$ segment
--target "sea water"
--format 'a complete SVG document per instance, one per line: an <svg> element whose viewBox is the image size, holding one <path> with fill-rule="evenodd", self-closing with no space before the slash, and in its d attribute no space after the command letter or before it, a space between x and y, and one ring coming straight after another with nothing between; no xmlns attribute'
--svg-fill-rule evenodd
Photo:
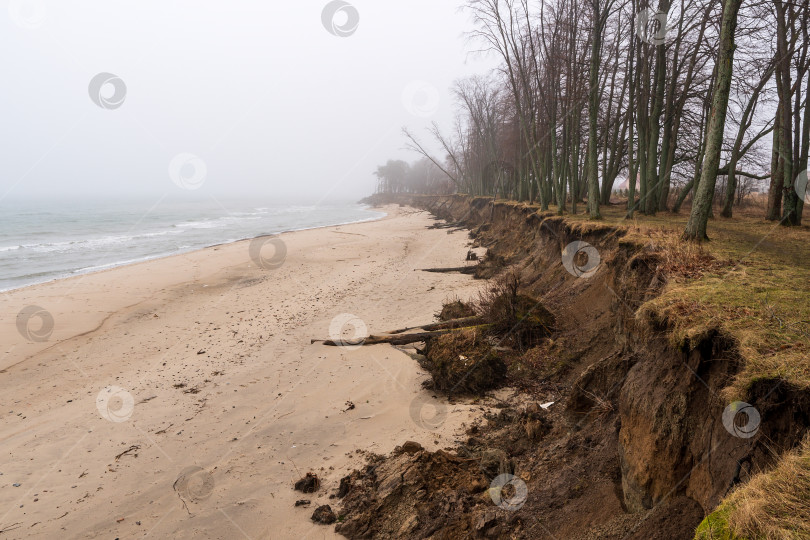
<svg viewBox="0 0 810 540"><path fill-rule="evenodd" d="M0 205L0 292L47 281L186 252L218 244L269 234L378 219L385 215L354 202L316 202L282 203L260 199L250 200L222 200L172 201L164 198L120 201L3 201Z"/></svg>

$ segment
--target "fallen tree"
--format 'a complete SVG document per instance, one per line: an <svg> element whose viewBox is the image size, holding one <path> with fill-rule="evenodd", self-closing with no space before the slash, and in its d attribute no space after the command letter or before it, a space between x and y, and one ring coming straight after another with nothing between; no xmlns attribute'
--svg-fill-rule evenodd
<svg viewBox="0 0 810 540"><path fill-rule="evenodd" d="M462 274L475 275L478 265L469 265L467 266L456 267L442 268L431 268L423 269L421 270L427 272L440 273L453 273L457 272Z"/></svg>
<svg viewBox="0 0 810 540"><path fill-rule="evenodd" d="M478 328L483 329L492 325L487 324L471 326L440 330L421 332L408 334L388 335L371 335L365 338L357 340L324 340L312 339L311 344L319 342L329 346L350 346L367 345L384 344L401 345L418 342L422 342L433 338L454 332Z"/></svg>

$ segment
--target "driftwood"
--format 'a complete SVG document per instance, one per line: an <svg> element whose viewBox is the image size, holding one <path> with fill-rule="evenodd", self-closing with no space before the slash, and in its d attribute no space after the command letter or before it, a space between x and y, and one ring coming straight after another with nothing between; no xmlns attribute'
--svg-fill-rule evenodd
<svg viewBox="0 0 810 540"><path fill-rule="evenodd" d="M395 334L401 334L409 331L421 329L427 331L455 328L463 326L468 326L483 321L482 317L474 315L474 316L460 318L423 325L410 327L383 332L390 335Z"/></svg>
<svg viewBox="0 0 810 540"><path fill-rule="evenodd" d="M428 225L428 229L464 229L465 227L463 222L449 222L447 223L436 223L429 226Z"/></svg>
<svg viewBox="0 0 810 540"><path fill-rule="evenodd" d="M466 266L459 267L441 268L434 268L420 269L425 272L442 273L452 273L457 272L463 274L471 275L475 274L478 265L470 265Z"/></svg>
<svg viewBox="0 0 810 540"><path fill-rule="evenodd" d="M321 342L325 345L330 346L346 346L371 345L385 343L396 345L402 345L426 340L449 332L452 330L441 330L439 331L423 332L410 334L390 335L371 335L366 338L358 340L347 340L337 342L333 340L311 340L311 343Z"/></svg>
<svg viewBox="0 0 810 540"><path fill-rule="evenodd" d="M490 325L479 325L459 328L422 332L409 334L387 335L371 335L364 339L349 341L320 340L312 339L311 343L320 342L328 346L353 346L383 344L400 345L424 341L428 339L461 330L472 328L484 327Z"/></svg>

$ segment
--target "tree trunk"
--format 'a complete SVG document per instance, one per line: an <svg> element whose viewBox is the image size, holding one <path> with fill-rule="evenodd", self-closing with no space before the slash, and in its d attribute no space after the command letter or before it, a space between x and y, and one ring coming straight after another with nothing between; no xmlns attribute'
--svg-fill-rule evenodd
<svg viewBox="0 0 810 540"><path fill-rule="evenodd" d="M664 103L666 84L666 48L664 43L657 43L656 48L656 62L654 79L653 106L650 117L649 128L647 175L647 197L645 203L645 213L652 216L657 212L660 193L660 182L658 166L658 148L660 137L660 121ZM659 4L659 11L663 13L669 13L669 0L661 0Z"/></svg>
<svg viewBox="0 0 810 540"><path fill-rule="evenodd" d="M791 56L792 50L789 49L787 32L788 16L787 11L789 7L780 0L774 0L777 17L777 53L779 60L777 67L777 91L781 108L781 139L779 159L783 177L783 210L781 224L787 226L796 226L797 194L794 188L793 169L794 163L792 126L793 120L791 100L792 96L791 81Z"/></svg>
<svg viewBox="0 0 810 540"><path fill-rule="evenodd" d="M799 171L807 171L808 167L808 159L810 152L810 105L805 104L802 132L802 138ZM802 197L798 197L797 212L797 218L799 223L801 223L804 205L808 197L808 186L805 185L805 192ZM808 75L807 87L805 93L806 97L810 97L810 75Z"/></svg>
<svg viewBox="0 0 810 540"><path fill-rule="evenodd" d="M781 127L782 121L781 104L777 110L773 135L771 173L771 180L769 188L767 212L766 213L766 219L770 221L776 221L779 217L781 213L783 174L780 157L781 149L782 130Z"/></svg>
<svg viewBox="0 0 810 540"><path fill-rule="evenodd" d="M713 95L712 106L705 148L705 154L701 176L695 195L689 220L685 229L684 239L699 241L709 238L706 233L709 216L711 212L715 186L719 166L733 70L733 62L735 46L735 37L738 15L742 0L725 0L722 18L717 66L717 79Z"/></svg>
<svg viewBox="0 0 810 540"><path fill-rule="evenodd" d="M597 128L599 101L599 90L598 86L602 32L602 18L600 0L593 0L594 15L589 74L589 130L588 153L588 206L591 219L601 219L599 197L597 142Z"/></svg>
<svg viewBox="0 0 810 540"><path fill-rule="evenodd" d="M634 218L636 185L638 172L638 162L634 159L633 148L635 143L634 136L635 105L637 82L635 66L634 61L635 55L636 40L632 38L628 56L628 68L627 75L630 79L629 104L627 112L629 125L628 150L628 193L627 212L626 217L631 219ZM635 11L635 2L633 2L633 7Z"/></svg>

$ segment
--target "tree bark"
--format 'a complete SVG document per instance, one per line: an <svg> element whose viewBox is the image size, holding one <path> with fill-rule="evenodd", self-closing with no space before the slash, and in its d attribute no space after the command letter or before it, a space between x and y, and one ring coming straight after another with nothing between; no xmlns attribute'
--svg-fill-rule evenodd
<svg viewBox="0 0 810 540"><path fill-rule="evenodd" d="M714 91L702 173L695 195L689 220L685 229L684 238L698 242L708 238L706 233L709 216L711 212L716 181L719 166L733 70L733 62L735 47L735 38L738 16L742 0L725 0L720 35L720 42L717 63L717 79Z"/></svg>
<svg viewBox="0 0 810 540"><path fill-rule="evenodd" d="M601 219L599 200L597 130L599 99L599 90L598 86L603 23L600 0L593 0L593 27L591 45L591 52L589 72L589 130L588 153L588 206L591 219Z"/></svg>
<svg viewBox="0 0 810 540"><path fill-rule="evenodd" d="M794 187L794 157L792 125L793 120L791 100L792 96L791 85L791 65L792 48L788 44L787 28L789 15L789 5L781 0L774 0L777 17L777 53L779 60L777 67L777 91L781 108L781 134L779 159L783 177L782 189L783 193L783 208L781 224L787 226L797 226L797 202L798 196Z"/></svg>
<svg viewBox="0 0 810 540"><path fill-rule="evenodd" d="M647 175L647 197L645 203L645 213L652 216L657 212L660 193L660 182L658 164L658 147L660 139L660 121L664 103L666 84L666 71L667 67L665 43L657 43L656 48L656 62L654 74L653 106L649 123L649 129ZM669 0L660 0L659 5L659 13L669 13Z"/></svg>
<svg viewBox="0 0 810 540"><path fill-rule="evenodd" d="M781 127L782 121L781 104L777 110L773 135L772 149L771 178L769 189L766 219L770 221L776 221L779 217L781 213L783 174L780 157L781 149L782 130Z"/></svg>

